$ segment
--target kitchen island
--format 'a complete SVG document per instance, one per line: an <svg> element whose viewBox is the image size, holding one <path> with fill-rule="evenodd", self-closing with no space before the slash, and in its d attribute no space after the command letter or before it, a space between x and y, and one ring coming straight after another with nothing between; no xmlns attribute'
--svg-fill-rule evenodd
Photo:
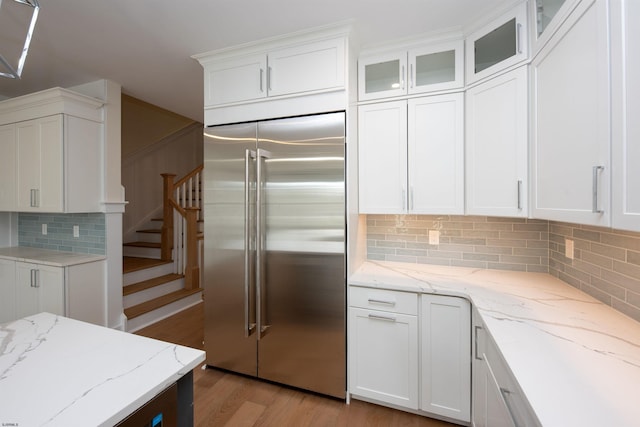
<svg viewBox="0 0 640 427"><path fill-rule="evenodd" d="M170 402L176 407L169 410L177 413L178 425L193 425L193 397L192 370L205 359L203 351L135 335L47 313L35 315L0 325L0 425L15 426L113 426L125 420L157 396L177 384L177 398Z"/></svg>
<svg viewBox="0 0 640 427"><path fill-rule="evenodd" d="M401 263L367 261L349 279L350 286L393 290L420 294L447 295L468 299L478 313L537 418L533 425L552 426L636 426L640 417L640 406L636 403L640 382L640 324L632 319L552 276L544 273L529 273Z"/></svg>

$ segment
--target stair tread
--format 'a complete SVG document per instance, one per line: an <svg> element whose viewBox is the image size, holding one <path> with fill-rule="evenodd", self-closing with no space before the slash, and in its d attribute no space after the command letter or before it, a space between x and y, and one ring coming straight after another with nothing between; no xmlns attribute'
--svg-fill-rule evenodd
<svg viewBox="0 0 640 427"><path fill-rule="evenodd" d="M123 256L123 272L124 274L145 269L155 267L161 265L167 264L173 261L165 261L158 259L137 257Z"/></svg>
<svg viewBox="0 0 640 427"><path fill-rule="evenodd" d="M141 230L136 230L136 232L143 233L148 233L159 234L163 231L160 229L139 229Z"/></svg>
<svg viewBox="0 0 640 427"><path fill-rule="evenodd" d="M134 242L129 242L122 244L125 246L135 247L154 248L159 248L161 247L161 243L151 242L138 241Z"/></svg>
<svg viewBox="0 0 640 427"><path fill-rule="evenodd" d="M195 289L183 289L169 293L160 297L142 303L129 308L123 309L127 319L132 319L152 311L156 309L172 303L181 299L203 291L200 287Z"/></svg>
<svg viewBox="0 0 640 427"><path fill-rule="evenodd" d="M130 295L134 293L138 292L158 286L176 280L183 278L184 276L180 274L175 273L171 273L165 275L156 277L139 282L128 285L123 287L123 296Z"/></svg>

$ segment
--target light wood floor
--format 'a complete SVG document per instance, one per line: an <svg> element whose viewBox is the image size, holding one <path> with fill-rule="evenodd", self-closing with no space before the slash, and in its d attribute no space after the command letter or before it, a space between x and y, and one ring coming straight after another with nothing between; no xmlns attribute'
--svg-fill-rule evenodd
<svg viewBox="0 0 640 427"><path fill-rule="evenodd" d="M196 368L194 372L195 427L249 427L253 426L298 427L310 426L369 427L447 427L451 424L396 410L355 400L348 405L342 401L217 370ZM204 322L203 303L170 318L138 331L137 334L202 349L204 336L203 327Z"/></svg>

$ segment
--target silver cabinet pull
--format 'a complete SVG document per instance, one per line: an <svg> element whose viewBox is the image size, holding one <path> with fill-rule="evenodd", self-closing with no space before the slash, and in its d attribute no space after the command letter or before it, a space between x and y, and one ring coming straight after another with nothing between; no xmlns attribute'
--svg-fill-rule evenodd
<svg viewBox="0 0 640 427"><path fill-rule="evenodd" d="M40 287L39 280L39 270L35 269L31 269L30 272L30 287L38 288Z"/></svg>
<svg viewBox="0 0 640 427"><path fill-rule="evenodd" d="M594 166L593 169L592 183L593 187L592 192L592 213L604 213L604 210L598 208L598 199L599 177L600 173L599 172L604 170L604 166Z"/></svg>
<svg viewBox="0 0 640 427"><path fill-rule="evenodd" d="M407 191L405 187L403 187L402 192L402 209L404 212L407 208Z"/></svg>
<svg viewBox="0 0 640 427"><path fill-rule="evenodd" d="M518 210L522 210L522 180L518 180L517 183L517 208Z"/></svg>
<svg viewBox="0 0 640 427"><path fill-rule="evenodd" d="M401 68L401 77L400 75L401 81L401 87L403 91L405 88L405 68L403 65Z"/></svg>
<svg viewBox="0 0 640 427"><path fill-rule="evenodd" d="M477 360L485 360L481 357L479 357L478 346L478 331L483 327L475 325L477 326L474 326L474 358Z"/></svg>
<svg viewBox="0 0 640 427"><path fill-rule="evenodd" d="M412 211L413 211L414 207L414 191L413 186L410 187L409 204L409 210Z"/></svg>
<svg viewBox="0 0 640 427"><path fill-rule="evenodd" d="M260 68L259 82L260 92L264 92L263 83L264 73L264 69L262 68Z"/></svg>
<svg viewBox="0 0 640 427"><path fill-rule="evenodd" d="M368 300L369 303L374 304L380 304L384 305L395 306L396 302L394 301L382 300L370 298Z"/></svg>
<svg viewBox="0 0 640 427"><path fill-rule="evenodd" d="M521 38L521 32L522 24L518 23L517 22L516 29L516 37L517 51L520 55L522 53Z"/></svg>
<svg viewBox="0 0 640 427"><path fill-rule="evenodd" d="M269 66L267 68L267 90L270 91L272 90L272 68L273 67Z"/></svg>
<svg viewBox="0 0 640 427"><path fill-rule="evenodd" d="M505 388L501 387L499 389L501 394L510 416L513 422L516 427L520 427L522 425L519 421L517 417L516 418L515 413L512 407L511 396L514 393L509 390Z"/></svg>
<svg viewBox="0 0 640 427"><path fill-rule="evenodd" d="M38 207L39 205L39 190L37 189L31 189L30 192L30 207Z"/></svg>
<svg viewBox="0 0 640 427"><path fill-rule="evenodd" d="M414 86L413 66L413 64L410 64L410 70L409 74L410 88L413 88Z"/></svg>
<svg viewBox="0 0 640 427"><path fill-rule="evenodd" d="M392 322L396 322L396 318L391 316L386 316L375 314L368 313L368 318L375 320L379 320Z"/></svg>

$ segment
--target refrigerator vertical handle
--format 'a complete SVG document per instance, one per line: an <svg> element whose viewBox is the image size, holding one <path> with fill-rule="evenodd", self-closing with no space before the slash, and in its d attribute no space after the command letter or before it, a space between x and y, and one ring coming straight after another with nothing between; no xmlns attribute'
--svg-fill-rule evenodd
<svg viewBox="0 0 640 427"><path fill-rule="evenodd" d="M268 158L272 155L269 151L262 149L257 149L257 155L256 178L256 308L257 336L259 341L263 337L269 327L266 323L266 311L263 307L263 301L266 301L266 289L264 285L264 256L265 238L263 205L264 201L263 186L263 160Z"/></svg>
<svg viewBox="0 0 640 427"><path fill-rule="evenodd" d="M256 155L255 151L247 149L245 153L244 202L245 228L244 233L244 301L245 337L249 337L255 330L256 324L251 322L250 314L251 276L251 254L252 230L250 219L251 210L250 209L250 195L251 191L250 184L250 173L251 161Z"/></svg>

